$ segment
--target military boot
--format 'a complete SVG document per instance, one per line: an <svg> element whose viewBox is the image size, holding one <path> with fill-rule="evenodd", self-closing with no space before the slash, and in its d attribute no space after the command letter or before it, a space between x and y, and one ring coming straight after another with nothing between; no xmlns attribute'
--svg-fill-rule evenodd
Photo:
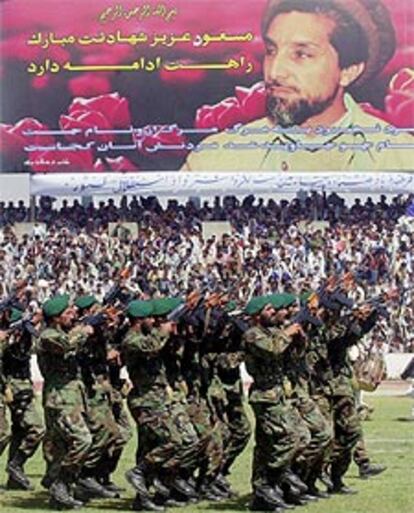
<svg viewBox="0 0 414 513"><path fill-rule="evenodd" d="M117 485L110 480L110 476L108 474L104 475L103 475L98 478L97 477L98 482L108 490L117 494L119 499L119 494L126 491L126 489Z"/></svg>
<svg viewBox="0 0 414 513"><path fill-rule="evenodd" d="M327 490L329 493L334 494L350 495L357 494L358 492L344 484L341 478L337 477L333 477L332 480L333 486Z"/></svg>
<svg viewBox="0 0 414 513"><path fill-rule="evenodd" d="M280 483L285 484L289 486L293 486L298 489L301 493L306 493L307 491L307 487L305 483L295 474L289 469L287 469L281 474L280 479L279 478Z"/></svg>
<svg viewBox="0 0 414 513"><path fill-rule="evenodd" d="M145 463L141 462L133 468L129 470L125 474L125 478L138 493L143 496L149 496L149 492L147 487L145 475L148 469Z"/></svg>
<svg viewBox="0 0 414 513"><path fill-rule="evenodd" d="M27 458L25 454L19 451L18 450L8 463L7 470L9 477L6 487L9 489L34 490L34 488L29 479L26 475L23 467L25 462Z"/></svg>
<svg viewBox="0 0 414 513"><path fill-rule="evenodd" d="M77 482L76 487L76 494L79 496L89 497L90 499L95 498L116 498L117 494L107 489L102 485L94 478L89 476L90 477L80 477Z"/></svg>
<svg viewBox="0 0 414 513"><path fill-rule="evenodd" d="M49 504L52 509L62 510L73 509L77 509L81 508L84 504L83 502L75 499L71 494L70 490L70 486L62 480L58 479L49 487L50 497Z"/></svg>
<svg viewBox="0 0 414 513"><path fill-rule="evenodd" d="M252 511L269 511L275 513L281 513L283 510L272 503L267 501L263 498L255 494L252 499L249 505L249 509Z"/></svg>
<svg viewBox="0 0 414 513"><path fill-rule="evenodd" d="M367 479L374 476L379 474L385 471L388 468L384 465L376 464L372 464L368 462L363 464L359 466L359 477L363 479Z"/></svg>
<svg viewBox="0 0 414 513"><path fill-rule="evenodd" d="M132 510L137 511L158 511L160 512L165 511L165 507L157 504L153 502L149 495L143 495L137 494L135 499L132 505Z"/></svg>

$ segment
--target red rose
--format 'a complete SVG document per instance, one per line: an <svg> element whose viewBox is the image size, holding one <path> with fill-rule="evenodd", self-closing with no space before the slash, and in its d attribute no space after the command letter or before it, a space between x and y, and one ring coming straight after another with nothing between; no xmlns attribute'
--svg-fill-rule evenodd
<svg viewBox="0 0 414 513"><path fill-rule="evenodd" d="M96 160L93 166L93 170L99 172L106 172L110 171L119 172L129 172L138 170L137 166L130 162L125 156L121 156L116 158L107 158L103 160L99 158Z"/></svg>
<svg viewBox="0 0 414 513"><path fill-rule="evenodd" d="M143 130L148 132L148 134L134 134L134 139L137 146L138 152L148 156L166 156L173 155L180 156L185 155L189 152L185 147L187 140L185 136L180 131L178 127L173 127L172 129L162 126L147 126ZM158 145L162 145L166 148L158 148Z"/></svg>
<svg viewBox="0 0 414 513"><path fill-rule="evenodd" d="M93 111L101 113L106 119L111 127L116 128L125 128L131 126L131 116L129 110L128 101L124 98L120 97L119 93L115 92L114 93L106 94L90 98L84 98L80 97L73 100L68 110L69 114L75 111Z"/></svg>
<svg viewBox="0 0 414 513"><path fill-rule="evenodd" d="M41 131L48 130L48 126L44 125L34 118L24 118L14 125L0 124L0 152L10 165L15 165L20 163L25 157L24 146L46 146L55 143L53 136L47 135L32 135L25 133L32 131Z"/></svg>
<svg viewBox="0 0 414 513"><path fill-rule="evenodd" d="M108 121L102 113L95 111L74 110L68 115L61 115L59 119L59 125L62 130L80 129L82 131L76 135L66 134L65 138L69 141L77 143L83 143L87 141L98 141L104 143L109 142L114 140L114 134L101 134L97 135L94 130L95 127L101 130L111 130L112 128Z"/></svg>
<svg viewBox="0 0 414 513"><path fill-rule="evenodd" d="M236 87L236 96L227 98L215 105L211 106L203 106L197 110L195 124L196 128L208 128L217 127L220 131L233 126L239 123L246 123L264 116L265 112L265 92L263 84L260 82L250 88Z"/></svg>
<svg viewBox="0 0 414 513"><path fill-rule="evenodd" d="M38 152L32 152L29 159L29 166L33 172L89 172L93 170L93 154L91 150L71 151L66 151L50 150L52 151Z"/></svg>
<svg viewBox="0 0 414 513"><path fill-rule="evenodd" d="M106 76L98 75L91 73L84 73L79 76L75 78L69 80L68 84L68 88L72 96L81 96L86 98L93 97L97 95L101 95L110 92L111 88L111 84L109 78Z"/></svg>

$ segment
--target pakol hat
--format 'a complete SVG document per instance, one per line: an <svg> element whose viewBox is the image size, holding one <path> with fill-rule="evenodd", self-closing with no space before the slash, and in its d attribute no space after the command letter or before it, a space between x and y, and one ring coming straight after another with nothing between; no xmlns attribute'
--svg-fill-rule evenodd
<svg viewBox="0 0 414 513"><path fill-rule="evenodd" d="M362 30L365 34L368 42L368 58L365 64L365 69L361 75L353 84L359 86L364 83L370 78L378 74L384 67L394 54L396 46L396 37L394 27L388 10L381 0L301 0L300 4L306 7L307 2L310 6L315 4L322 5L339 11L349 16ZM264 11L262 19L262 34L266 33L272 21L282 8L285 14L287 8L291 3L293 12L298 4L298 0L269 0Z"/></svg>

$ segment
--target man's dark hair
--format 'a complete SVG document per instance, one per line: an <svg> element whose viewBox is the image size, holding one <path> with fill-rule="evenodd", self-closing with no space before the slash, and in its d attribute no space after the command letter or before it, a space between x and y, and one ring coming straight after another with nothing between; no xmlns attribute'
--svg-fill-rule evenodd
<svg viewBox="0 0 414 513"><path fill-rule="evenodd" d="M262 27L262 33L264 37L271 23L277 15L293 12L309 13L325 16L335 22L335 27L330 37L330 42L338 53L340 69L344 69L352 65L368 61L368 41L365 32L359 24L355 22L351 16L337 7L336 5L316 0L288 0L279 4L265 14Z"/></svg>

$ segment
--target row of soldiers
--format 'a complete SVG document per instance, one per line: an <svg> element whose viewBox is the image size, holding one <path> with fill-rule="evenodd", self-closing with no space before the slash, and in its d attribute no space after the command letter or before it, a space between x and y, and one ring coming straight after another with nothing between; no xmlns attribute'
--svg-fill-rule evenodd
<svg viewBox="0 0 414 513"><path fill-rule="evenodd" d="M352 493L343 482L355 445L359 446L359 455L366 477L384 469L371 465L364 450L359 417L357 413L348 348L372 328L379 313L374 305L352 306L345 293L350 283L343 279L341 294L337 293L338 285L328 284L323 294L315 293L301 299L305 304L298 315L298 301L294 295L280 294L253 298L241 312L221 295L211 294L206 298L194 293L184 302L179 298L129 301L123 309L99 305L93 296L81 296L73 305L67 295L50 298L42 307L43 329L34 342L29 329L10 330L23 316L24 305L3 310L1 321L1 382L4 400L11 406L13 429L8 461L9 487L31 489L31 484L24 472L24 464L42 441L46 470L41 484L49 490L51 507L58 509L77 509L90 499L117 497L121 491L110 479L133 432L123 400L126 396L129 411L137 426L139 441L135 466L126 473L126 478L136 492L133 509L161 511L167 506L181 505L201 499L217 501L234 495L227 478L233 464L248 442L252 431L244 407L240 367L243 361L254 381L248 394L256 422L250 509L276 511L330 496L316 487L320 479L331 493ZM30 371L30 352L34 346L43 379L44 428L34 405ZM0 405L0 453L6 447L8 440L4 401ZM122 379L121 368L127 367L129 380Z"/></svg>

